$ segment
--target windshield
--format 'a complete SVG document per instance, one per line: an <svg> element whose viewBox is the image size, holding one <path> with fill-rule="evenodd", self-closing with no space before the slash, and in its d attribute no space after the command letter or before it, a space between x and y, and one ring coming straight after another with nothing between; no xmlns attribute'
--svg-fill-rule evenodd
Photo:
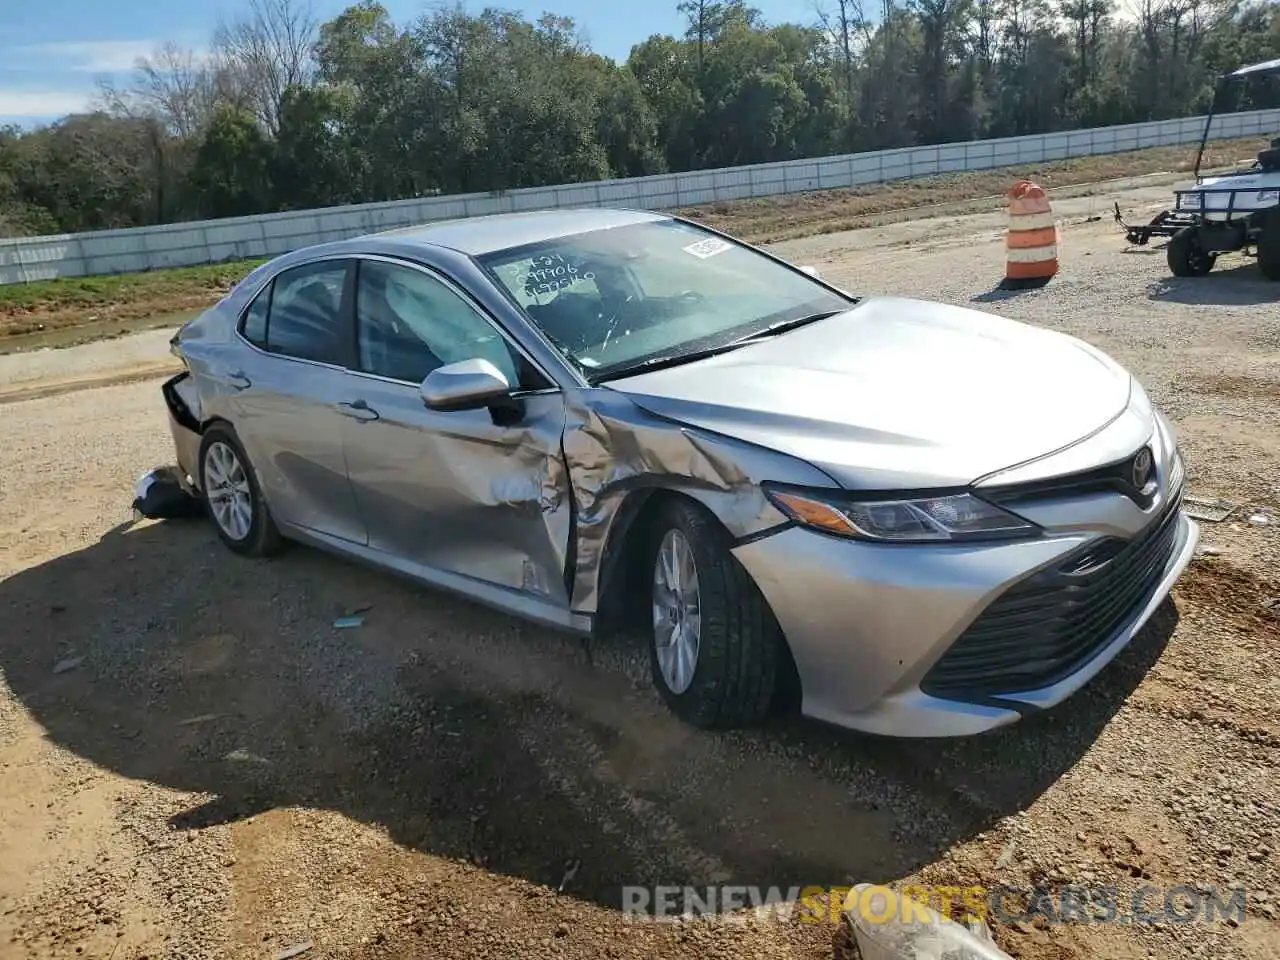
<svg viewBox="0 0 1280 960"><path fill-rule="evenodd" d="M625 372L649 361L673 362L720 348L769 327L848 310L855 299L841 296L800 271L786 267L749 248L679 221L663 220L587 232L532 245L495 252L480 259L544 334L594 382Z"/></svg>

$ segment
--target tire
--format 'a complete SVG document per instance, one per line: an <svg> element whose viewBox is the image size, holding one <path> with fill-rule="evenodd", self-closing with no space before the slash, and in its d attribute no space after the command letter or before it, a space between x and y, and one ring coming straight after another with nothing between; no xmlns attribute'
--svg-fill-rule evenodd
<svg viewBox="0 0 1280 960"><path fill-rule="evenodd" d="M1280 280L1280 217L1274 216L1268 218L1258 236L1256 248L1259 269L1265 279L1272 281Z"/></svg>
<svg viewBox="0 0 1280 960"><path fill-rule="evenodd" d="M684 721L701 728L722 729L756 724L768 716L778 681L782 634L761 592L730 552L729 538L716 521L695 505L674 499L662 505L654 526L648 568L651 598L650 660L653 682L672 711ZM687 547L696 577L697 615L692 668L673 678L675 644L663 642L689 626L689 612L682 613L683 626L671 629L678 603L665 585L670 579L663 561Z"/></svg>
<svg viewBox="0 0 1280 960"><path fill-rule="evenodd" d="M1167 247L1167 260L1170 271L1177 277L1192 277L1206 275L1211 271L1216 260L1216 254L1205 252L1200 245L1198 227L1188 225L1174 235Z"/></svg>
<svg viewBox="0 0 1280 960"><path fill-rule="evenodd" d="M198 464L200 485L207 512L220 538L234 552L249 556L269 556L281 550L283 541L263 495L255 472L233 429L227 423L214 423L206 429L201 443ZM245 495L241 503L247 507L248 521L243 523L243 513L232 508L229 513L221 508L228 500L216 489L211 493L211 484L216 488L224 486L220 476L231 477L232 486ZM232 518L238 514L240 522Z"/></svg>

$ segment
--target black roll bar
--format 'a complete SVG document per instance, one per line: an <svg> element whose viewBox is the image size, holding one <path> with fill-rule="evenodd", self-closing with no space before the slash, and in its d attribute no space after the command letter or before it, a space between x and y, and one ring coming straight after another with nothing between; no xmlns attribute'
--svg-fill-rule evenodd
<svg viewBox="0 0 1280 960"><path fill-rule="evenodd" d="M1200 169L1212 122L1222 94L1228 83L1233 80L1242 80L1252 76L1260 76L1280 74L1280 58L1242 67L1219 78L1215 84L1213 97L1195 161L1194 174L1198 182Z"/></svg>

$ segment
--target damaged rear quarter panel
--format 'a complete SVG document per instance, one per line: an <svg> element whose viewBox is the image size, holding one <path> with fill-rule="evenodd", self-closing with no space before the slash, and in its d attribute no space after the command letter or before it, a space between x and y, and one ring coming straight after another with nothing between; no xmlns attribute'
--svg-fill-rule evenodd
<svg viewBox="0 0 1280 960"><path fill-rule="evenodd" d="M228 298L184 324L171 341L171 350L183 361L189 375L175 383L175 389L196 424L196 433L192 434L191 425L178 423L170 406L170 423L174 436L179 465L199 484L198 457L200 442L199 430L213 419L231 419L227 399L230 391L219 376L219 372L235 368L239 345L234 336L237 314L232 298Z"/></svg>
<svg viewBox="0 0 1280 960"><path fill-rule="evenodd" d="M169 426L174 443L177 463L184 480L187 476L198 483L197 459L201 441L200 428L200 400L196 380L188 373L182 373L171 378L164 383L162 390L167 409Z"/></svg>
<svg viewBox="0 0 1280 960"><path fill-rule="evenodd" d="M684 425L647 412L623 394L604 388L590 388L579 391L566 391L566 424L563 443L576 510L576 543L572 601L574 611L590 613L598 610L604 585L602 577L605 550L624 503L633 492L665 489L691 498L705 506L735 539L753 536L785 524L788 520L764 495L760 483L770 481L826 487L836 486L831 478L810 465L780 453Z"/></svg>

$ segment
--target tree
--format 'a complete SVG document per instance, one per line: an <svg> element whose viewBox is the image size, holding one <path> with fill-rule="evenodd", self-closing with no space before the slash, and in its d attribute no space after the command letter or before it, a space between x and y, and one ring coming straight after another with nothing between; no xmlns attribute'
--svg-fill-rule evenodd
<svg viewBox="0 0 1280 960"><path fill-rule="evenodd" d="M154 142L146 121L116 118L100 112L68 117L51 126L23 138L20 195L24 204L46 210L65 231L115 228L155 222L154 172L156 168Z"/></svg>
<svg viewBox="0 0 1280 960"><path fill-rule="evenodd" d="M270 189L269 170L272 160L271 145L262 132L255 117L244 110L223 104L216 111L197 150L188 182L202 210L212 217L226 217L257 213L269 208Z"/></svg>
<svg viewBox="0 0 1280 960"><path fill-rule="evenodd" d="M704 68L706 47L711 41L716 25L723 15L723 5L715 0L681 0L676 9L687 17L688 25L685 38L692 40L696 47L696 62L698 74L702 74Z"/></svg>
<svg viewBox="0 0 1280 960"><path fill-rule="evenodd" d="M842 145L851 149L856 140L852 123L855 117L856 85L859 37L867 37L870 29L860 0L834 0L830 9L820 3L817 8L819 23L837 50L840 79L840 87L843 97L847 128Z"/></svg>
<svg viewBox="0 0 1280 960"><path fill-rule="evenodd" d="M954 117L949 100L949 88L954 77L954 68L962 51L962 38L965 31L970 10L970 0L912 0L920 31L920 56L918 70L920 93L920 111L918 126L921 138L926 143L954 139Z"/></svg>
<svg viewBox="0 0 1280 960"><path fill-rule="evenodd" d="M121 89L109 80L99 84L100 97L106 110L116 116L157 119L163 126L167 134L181 138L196 137L211 117L219 98L218 68L214 61L200 59L189 49L168 41L157 47L152 56L139 58L135 67L133 85Z"/></svg>
<svg viewBox="0 0 1280 960"><path fill-rule="evenodd" d="M305 209L350 203L362 199L355 171L352 167L353 153L343 121L344 110L340 92L326 87L295 87L287 88L281 101L278 134L271 154L270 180L275 202L279 209Z"/></svg>
<svg viewBox="0 0 1280 960"><path fill-rule="evenodd" d="M215 32L213 47L223 69L224 96L233 100L243 97L248 108L270 134L277 132L280 104L288 87L307 85L313 72L312 49L316 40L318 24L307 0L249 0L249 14L242 19L221 23Z"/></svg>
<svg viewBox="0 0 1280 960"><path fill-rule="evenodd" d="M101 109L32 130L0 129L0 234L73 230L598 179L1162 118L1208 109L1218 77L1242 64L1280 57L1280 7L1257 0L1126 0L1133 17L1115 16L1112 0L875 0L817 0L812 23L769 23L743 0L682 0L683 35L643 38L622 65L591 51L573 20L550 12L534 19L498 7L473 11L451 0L402 25L376 0L362 0L318 24L305 0L250 0L245 16L219 27L207 57L168 43L139 61L130 83L101 86ZM1280 81L1232 87L1223 109L1280 105Z"/></svg>
<svg viewBox="0 0 1280 960"><path fill-rule="evenodd" d="M401 31L395 26L385 8L374 2L361 2L322 26L316 48L316 61L322 86L332 92L333 119L347 154L346 168L351 178L353 198L364 200L395 199L442 187L439 154L445 147L441 140L441 96L424 70L425 51L420 40L412 31Z"/></svg>

